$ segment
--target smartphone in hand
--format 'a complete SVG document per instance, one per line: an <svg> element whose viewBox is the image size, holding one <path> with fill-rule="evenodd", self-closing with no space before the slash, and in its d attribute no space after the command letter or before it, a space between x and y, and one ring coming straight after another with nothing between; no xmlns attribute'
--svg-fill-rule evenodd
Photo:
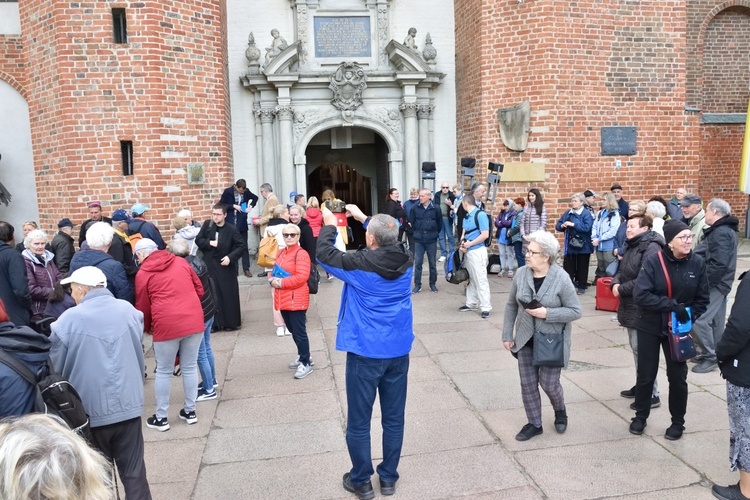
<svg viewBox="0 0 750 500"><path fill-rule="evenodd" d="M536 309L544 306L536 299L531 300L533 301L527 302L520 302L524 308L525 309Z"/></svg>

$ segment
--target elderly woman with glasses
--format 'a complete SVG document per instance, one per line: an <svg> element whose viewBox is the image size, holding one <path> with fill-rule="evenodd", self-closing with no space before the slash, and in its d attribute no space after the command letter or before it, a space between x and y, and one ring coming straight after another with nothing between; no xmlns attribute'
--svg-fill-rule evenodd
<svg viewBox="0 0 750 500"><path fill-rule="evenodd" d="M696 319L706 311L709 301L709 294L705 260L691 251L692 233L685 223L675 220L667 220L663 226L666 245L663 250L647 257L643 260L633 293L635 303L638 307L637 334L638 356L635 396L635 415L629 427L631 433L638 435L643 433L650 413L652 393L659 366L659 348L664 352L669 389L669 409L671 416L671 424L664 436L669 440L678 440L683 435L688 395L687 376L687 362L672 360L668 335L671 324L671 312L682 323Z"/></svg>
<svg viewBox="0 0 750 500"><path fill-rule="evenodd" d="M518 361L522 398L528 422L515 437L517 441L526 441L543 432L541 406L540 385L549 398L555 414L554 424L558 434L566 431L568 419L562 387L560 383L561 367L537 366L533 365L534 331L563 335L564 349L564 367L567 367L570 357L572 321L580 318L582 313L581 306L570 278L566 272L555 263L560 248L556 238L552 234L539 230L527 235L526 265L518 269L514 277L505 311L503 330L503 345L505 349L511 351Z"/></svg>
<svg viewBox="0 0 750 500"><path fill-rule="evenodd" d="M310 275L311 263L307 252L299 246L300 228L294 224L288 224L283 226L281 233L286 244L284 248L279 251L270 282L274 290L274 309L280 311L287 328L290 332L297 347L297 358L289 364L289 369L296 369L294 379L301 379L309 375L312 371L313 362L310 356L310 348L306 328L306 314L309 304L309 291L307 282Z"/></svg>

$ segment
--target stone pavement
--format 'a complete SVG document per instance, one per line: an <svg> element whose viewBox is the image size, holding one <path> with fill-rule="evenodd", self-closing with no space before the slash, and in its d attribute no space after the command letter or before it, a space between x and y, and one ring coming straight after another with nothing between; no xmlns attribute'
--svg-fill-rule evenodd
<svg viewBox="0 0 750 500"><path fill-rule="evenodd" d="M582 299L584 317L575 323L571 364L561 377L570 421L566 434L555 433L552 410L544 394L544 434L522 444L513 438L526 421L522 406L516 361L501 346L501 328L510 279L490 276L493 310L489 320L482 320L477 312L457 313L463 302L463 286L447 284L440 271L437 295L426 291L413 296L415 341L412 349L404 447L396 498L579 499L587 498L710 499L710 483L735 484L738 475L728 470L728 425L724 382L717 371L707 374L688 373L690 391L684 438L673 443L662 436L670 421L666 401L668 389L663 362L658 376L663 406L652 411L644 436L634 436L627 431L633 412L618 392L635 384L633 360L624 329L612 321L613 313L595 310L593 288ZM240 331L215 333L212 338L220 387L218 400L197 403L198 424L187 426L177 416L182 400L181 377L174 377L169 414L171 430L163 433L144 427L148 473L154 499L320 499L355 498L341 487L341 477L350 467L344 436L346 408L344 373L345 354L334 350L341 282L322 282L308 313L308 329L315 366L312 375L296 381L287 365L297 354L291 337L276 338L271 319L271 291L263 279L240 277L244 325ZM153 414L153 353L149 351L145 417ZM373 419L373 452L376 465L380 452L380 414L376 404ZM750 252L742 250L737 273L750 269ZM377 474L372 481L379 496Z"/></svg>

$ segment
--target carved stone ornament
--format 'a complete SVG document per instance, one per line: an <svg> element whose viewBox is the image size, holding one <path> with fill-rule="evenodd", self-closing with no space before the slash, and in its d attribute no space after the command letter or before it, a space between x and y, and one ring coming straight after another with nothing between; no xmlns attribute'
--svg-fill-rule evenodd
<svg viewBox="0 0 750 500"><path fill-rule="evenodd" d="M253 32L250 32L248 39L248 47L245 52L245 56L248 61L248 73L258 73L259 61L261 54L260 50L256 46Z"/></svg>
<svg viewBox="0 0 750 500"><path fill-rule="evenodd" d="M502 142L508 149L521 152L527 150L528 137L530 130L530 101L524 101L516 105L509 107L498 109L498 118L500 134Z"/></svg>
<svg viewBox="0 0 750 500"><path fill-rule="evenodd" d="M402 111L405 118L412 118L417 116L417 112L420 106L415 103L403 103L398 107Z"/></svg>
<svg viewBox="0 0 750 500"><path fill-rule="evenodd" d="M271 46L266 48L265 65L263 66L268 66L270 62L284 50L288 47L288 44L284 38L280 34L278 30L274 28L271 33L273 40Z"/></svg>
<svg viewBox="0 0 750 500"><path fill-rule="evenodd" d="M292 120L294 113L294 109L290 106L277 106L275 109L276 114L279 119L283 121L288 120Z"/></svg>
<svg viewBox="0 0 750 500"><path fill-rule="evenodd" d="M418 47L416 43L416 39L417 32L416 28L411 27L408 31L408 33L403 43L403 45L412 50L416 52L418 51Z"/></svg>
<svg viewBox="0 0 750 500"><path fill-rule="evenodd" d="M437 52L432 43L431 36L428 32L425 38L425 46L422 52L423 57L426 62L431 65L435 65L435 60L437 56Z"/></svg>
<svg viewBox="0 0 750 500"><path fill-rule="evenodd" d="M333 96L332 101L333 106L342 111L353 111L362 104L362 92L367 87L365 71L359 65L353 62L343 62L331 77L329 88L333 91Z"/></svg>

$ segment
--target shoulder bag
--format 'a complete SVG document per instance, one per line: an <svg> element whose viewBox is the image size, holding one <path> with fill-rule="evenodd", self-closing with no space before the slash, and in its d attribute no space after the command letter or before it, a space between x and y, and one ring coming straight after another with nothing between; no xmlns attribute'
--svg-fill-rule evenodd
<svg viewBox="0 0 750 500"><path fill-rule="evenodd" d="M697 355L693 339L689 331L685 332L676 331L673 327L673 316L670 312L668 321L669 329L669 343L671 359L676 362L685 362L693 358ZM663 255L663 251L659 251L658 255L660 262L667 284L667 295L671 300L672 296L671 281L666 267Z"/></svg>
<svg viewBox="0 0 750 500"><path fill-rule="evenodd" d="M274 235L270 234L266 230L266 234L259 243L258 256L257 262L260 267L265 268L273 268L279 249L278 241Z"/></svg>
<svg viewBox="0 0 750 500"><path fill-rule="evenodd" d="M536 318L532 317L534 330L533 337L533 350L532 365L538 367L542 366L555 368L564 366L564 340L565 324L561 333L547 333L541 332L536 329Z"/></svg>

